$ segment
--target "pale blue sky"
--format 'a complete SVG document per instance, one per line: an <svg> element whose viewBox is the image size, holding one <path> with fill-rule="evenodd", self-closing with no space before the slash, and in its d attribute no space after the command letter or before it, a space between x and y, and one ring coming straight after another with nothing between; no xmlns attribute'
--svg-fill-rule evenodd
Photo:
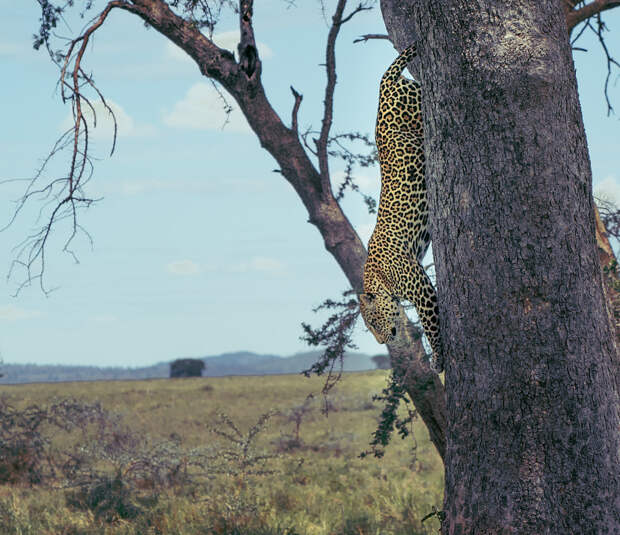
<svg viewBox="0 0 620 535"><path fill-rule="evenodd" d="M238 115L222 130L223 116L217 96L192 62L161 36L127 13L114 13L89 48L86 65L117 112L120 130L116 153L109 159L109 125L102 124L93 137L98 160L88 193L105 198L80 217L95 241L93 251L83 238L75 245L80 264L60 252L61 228L48 250L46 283L59 288L46 298L36 284L12 298L19 278L0 282L0 354L6 363L58 363L139 366L183 356L198 356L240 350L287 355L308 349L299 339L302 321L320 322L311 309L327 297L337 297L348 285L291 187L273 170L276 166ZM56 89L57 73L44 51L32 51L31 40L40 14L37 1L0 0L3 128L0 133L0 179L30 177L68 120L69 108L61 104ZM305 96L300 111L300 128L320 126L325 75L322 66L327 29L317 1L299 2L300 7L285 9L283 1L269 0L255 5L255 29L263 61L263 83L276 110L288 123L293 102L290 84ZM360 15L343 28L337 47L338 78L334 132L357 130L370 133L374 127L378 79L396 54L387 41L352 44L358 35L385 31L377 9ZM576 53L576 64L595 182L620 201L617 156L620 126L617 116L607 117L602 92L606 64L593 40L581 42L591 53ZM7 231L0 234L0 273L7 274L15 246L32 229L38 207L32 207ZM349 194L343 207L365 242L375 221L357 195ZM21 186L15 184L0 186L0 225L7 219ZM377 198L379 186L378 168L364 169L358 176L361 189ZM229 17L215 30L221 45L235 49L236 21ZM372 354L384 351L359 322L355 337L361 351ZM620 12L605 16L611 30L608 46L620 56ZM612 80L611 96L620 111L620 92L616 75ZM63 161L49 171L64 172ZM337 181L339 167L332 165Z"/></svg>

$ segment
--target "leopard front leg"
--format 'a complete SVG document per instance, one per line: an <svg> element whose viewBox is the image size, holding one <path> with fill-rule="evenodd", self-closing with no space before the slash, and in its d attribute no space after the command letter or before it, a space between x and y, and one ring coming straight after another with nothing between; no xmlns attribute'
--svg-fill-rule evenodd
<svg viewBox="0 0 620 535"><path fill-rule="evenodd" d="M444 368L444 358L439 327L439 318L436 292L428 276L418 260L414 259L402 259L397 267L397 292L400 297L413 303L415 307L432 350L431 368L440 374Z"/></svg>

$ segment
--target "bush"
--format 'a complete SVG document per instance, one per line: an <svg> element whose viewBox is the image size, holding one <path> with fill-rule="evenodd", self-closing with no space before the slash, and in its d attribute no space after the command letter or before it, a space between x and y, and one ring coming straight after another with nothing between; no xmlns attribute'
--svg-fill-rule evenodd
<svg viewBox="0 0 620 535"><path fill-rule="evenodd" d="M85 430L91 422L100 422L105 411L97 404L85 404L72 399L65 399L45 407L30 405L23 409L18 409L8 403L5 398L0 398L0 483L27 483L31 485L40 483L52 477L67 464L71 464L71 454L63 455L53 451L52 436L59 431L70 432L74 430Z"/></svg>
<svg viewBox="0 0 620 535"><path fill-rule="evenodd" d="M82 483L77 489L66 492L66 499L67 505L80 510L89 510L94 513L95 518L110 522L120 519L133 519L141 513L141 509L136 505L133 490L123 479L119 472L113 477L102 475L87 483Z"/></svg>

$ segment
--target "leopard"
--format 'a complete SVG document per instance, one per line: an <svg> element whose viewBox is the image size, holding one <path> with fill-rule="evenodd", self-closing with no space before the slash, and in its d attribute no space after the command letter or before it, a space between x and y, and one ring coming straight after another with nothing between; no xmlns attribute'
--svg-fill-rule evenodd
<svg viewBox="0 0 620 535"><path fill-rule="evenodd" d="M381 186L376 225L368 243L368 254L363 271L363 293L359 294L360 311L367 327L379 344L389 344L397 338L399 306L404 299L414 304L432 351L431 366L438 373L443 370L443 354L439 328L439 318L436 292L421 263L430 245L429 216L425 171L424 137L421 110L421 85L416 81L402 76L404 69L417 54L417 47L415 43L403 51L384 73L380 83L375 135L381 178Z"/></svg>

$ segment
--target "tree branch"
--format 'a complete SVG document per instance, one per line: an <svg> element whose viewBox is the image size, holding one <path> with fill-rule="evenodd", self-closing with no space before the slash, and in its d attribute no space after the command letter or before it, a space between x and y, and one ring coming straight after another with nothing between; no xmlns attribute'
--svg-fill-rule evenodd
<svg viewBox="0 0 620 535"><path fill-rule="evenodd" d="M260 76L261 66L256 45L252 23L253 9L253 0L240 0L239 15L240 13L240 41L238 45L238 49L241 69L245 72L248 77L252 77L256 73L257 78Z"/></svg>
<svg viewBox="0 0 620 535"><path fill-rule="evenodd" d="M35 49L45 42L53 60L60 68L59 82L63 104L70 100L74 122L73 126L61 135L40 168L30 182L23 195L17 202L16 208L7 226L12 224L27 203L35 198L45 201L39 212L38 221L49 206L53 206L43 225L16 247L17 255L9 271L9 278L18 267L25 271L25 277L16 290L16 294L37 279L44 294L49 293L44 284L45 258L46 247L56 223L65 220L70 220L70 232L62 251L70 253L77 262L77 258L70 248L75 237L81 232L91 241L90 236L77 221L77 209L89 207L95 200L84 195L83 188L92 175L92 164L88 156L89 140L89 125L84 115L84 105L89 108L93 116L93 126L96 126L96 112L92 102L82 93L84 84L91 87L96 93L105 110L111 115L114 127L112 150L114 152L117 130L117 124L112 110L90 77L82 69L82 61L91 36L101 27L112 10L118 8L131 10L132 6L124 0L111 0L99 15L93 19L81 35L69 42L66 54L52 53L45 36L49 37L50 29L55 26L59 11L53 10L51 5L40 0L43 12L40 34L35 41ZM56 179L39 188L38 182L51 159L60 152L70 147L71 151L69 171L66 177Z"/></svg>
<svg viewBox="0 0 620 535"><path fill-rule="evenodd" d="M324 100L324 112L320 134L318 139L315 139L315 143L319 162L319 170L323 195L331 194L331 187L329 173L328 156L327 147L329 135L333 119L333 99L337 77L336 73L335 44L341 25L343 14L347 0L339 0L336 9L335 13L332 18L332 24L328 36L326 50L326 58L325 67L327 75L327 81Z"/></svg>
<svg viewBox="0 0 620 535"><path fill-rule="evenodd" d="M315 140L317 151L321 181L323 195L332 195L329 172L328 157L328 146L329 134L333 120L333 103L335 87L337 79L336 71L335 44L338 34L342 25L350 20L359 12L370 9L369 7L361 3L348 15L344 17L344 10L348 0L339 0L334 14L332 18L332 23L328 36L326 50L326 60L325 65L327 76L327 81L324 100L324 114L319 138Z"/></svg>
<svg viewBox="0 0 620 535"><path fill-rule="evenodd" d="M580 8L575 9L575 6L581 2L575 1L565 0L565 6L566 18L569 34L577 24L589 18L606 10L609 10L620 6L620 1L616 0L595 0L587 4Z"/></svg>
<svg viewBox="0 0 620 535"><path fill-rule="evenodd" d="M605 29L605 25L601 19L600 14L596 14L597 24L597 28L593 28L589 20L585 24L591 28L594 33L596 34L600 44L605 54L607 65L607 73L604 86L604 91L607 107L607 114L608 116L614 111L609 97L608 91L612 68L613 66L620 67L620 65L611 55L603 36L603 32Z"/></svg>
<svg viewBox="0 0 620 535"><path fill-rule="evenodd" d="M367 42L368 40L377 39L385 40L389 40L389 36L386 34L365 34L354 40L353 43L363 42Z"/></svg>
<svg viewBox="0 0 620 535"><path fill-rule="evenodd" d="M292 117L291 126L294 131L298 134L298 111L300 107L303 96L295 90L293 86L290 86L293 95L295 100L292 112Z"/></svg>
<svg viewBox="0 0 620 535"><path fill-rule="evenodd" d="M227 88L234 85L234 79L238 76L239 68L232 53L226 49L222 49L200 32L197 25L176 14L164 0L132 0L133 4L130 10L139 16L148 24L173 42L187 53L197 64L202 74L222 83ZM246 39L251 39L246 35ZM251 36L253 40L253 31Z"/></svg>

